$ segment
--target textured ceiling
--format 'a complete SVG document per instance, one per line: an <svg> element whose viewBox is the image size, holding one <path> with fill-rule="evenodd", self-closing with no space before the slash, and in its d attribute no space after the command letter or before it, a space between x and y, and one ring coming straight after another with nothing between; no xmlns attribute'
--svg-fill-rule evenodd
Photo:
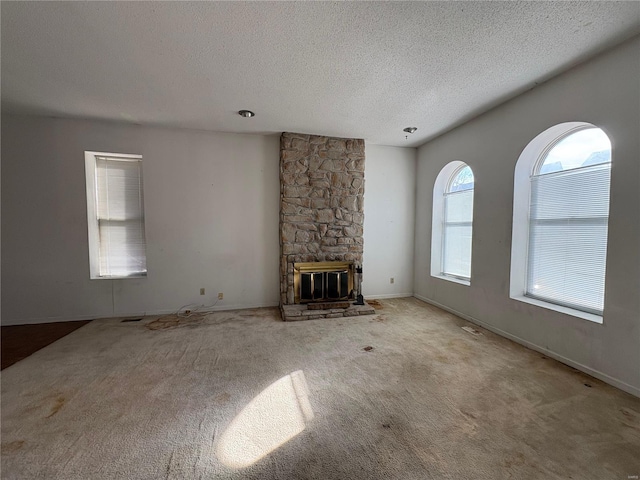
<svg viewBox="0 0 640 480"><path fill-rule="evenodd" d="M274 132L288 131L361 138L375 144L416 146L602 50L640 32L640 2L568 2L228 2L2 2L2 111L100 119L231 132ZM235 113L243 107L257 112L255 118L243 119ZM419 130L406 140L402 128L415 125Z"/></svg>

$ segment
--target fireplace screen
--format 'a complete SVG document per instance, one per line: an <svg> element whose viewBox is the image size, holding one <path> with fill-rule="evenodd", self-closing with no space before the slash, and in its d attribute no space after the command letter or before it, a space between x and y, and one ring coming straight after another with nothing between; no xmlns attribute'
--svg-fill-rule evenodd
<svg viewBox="0 0 640 480"><path fill-rule="evenodd" d="M316 301L331 300L341 300L351 298L351 293L353 289L353 283L352 264L341 262L311 262L309 263L298 263L294 265L294 279L295 297L296 303L304 303Z"/></svg>
<svg viewBox="0 0 640 480"><path fill-rule="evenodd" d="M342 271L300 273L300 301L303 302L318 300L336 300L349 298L349 281L348 270Z"/></svg>

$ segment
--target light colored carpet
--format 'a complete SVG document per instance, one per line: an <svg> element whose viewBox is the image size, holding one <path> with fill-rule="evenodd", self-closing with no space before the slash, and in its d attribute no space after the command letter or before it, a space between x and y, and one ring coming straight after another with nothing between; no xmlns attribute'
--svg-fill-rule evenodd
<svg viewBox="0 0 640 480"><path fill-rule="evenodd" d="M640 400L550 359L476 327L480 336L461 329L469 323L415 299L382 300L375 316L281 323L276 308L214 313L205 318L122 323L117 320L97 320L2 372L2 478L9 479L354 479L623 479L640 474Z"/></svg>

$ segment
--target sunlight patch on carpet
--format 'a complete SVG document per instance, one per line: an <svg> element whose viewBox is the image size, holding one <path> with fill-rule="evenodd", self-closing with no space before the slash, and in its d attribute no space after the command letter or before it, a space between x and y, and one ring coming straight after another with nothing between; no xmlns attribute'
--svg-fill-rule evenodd
<svg viewBox="0 0 640 480"><path fill-rule="evenodd" d="M233 468L246 468L286 443L304 430L307 423L313 419L313 412L308 398L309 392L303 371L296 371L279 379L261 392L235 417L221 437L216 450L217 456L224 465Z"/></svg>

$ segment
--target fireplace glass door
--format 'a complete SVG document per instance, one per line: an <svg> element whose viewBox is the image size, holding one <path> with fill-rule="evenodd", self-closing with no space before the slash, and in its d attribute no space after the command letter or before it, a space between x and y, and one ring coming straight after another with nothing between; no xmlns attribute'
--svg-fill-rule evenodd
<svg viewBox="0 0 640 480"><path fill-rule="evenodd" d="M300 298L301 302L347 299L349 295L349 282L348 269L341 271L319 272L301 272L300 277Z"/></svg>

